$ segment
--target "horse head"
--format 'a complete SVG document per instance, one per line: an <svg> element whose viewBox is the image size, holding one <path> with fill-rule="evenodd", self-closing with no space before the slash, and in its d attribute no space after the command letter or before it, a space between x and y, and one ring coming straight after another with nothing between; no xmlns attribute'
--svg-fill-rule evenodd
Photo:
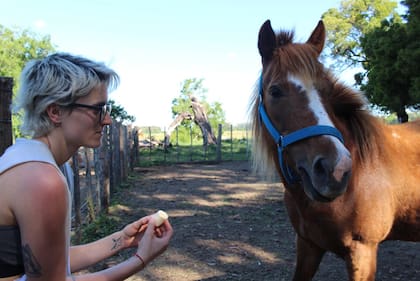
<svg viewBox="0 0 420 281"><path fill-rule="evenodd" d="M268 19L261 27L258 39L258 47L262 62L262 71L254 108L254 137L259 147L258 140L269 142L267 153L275 162L277 172L281 175L288 189L298 188L302 186L307 196L312 200L328 202L333 200L345 192L350 178L352 163L350 152L346 149L342 135L335 125L336 119L328 101L327 89L332 86L327 83L327 75L318 58L323 49L325 40L325 28L321 20L306 43L293 43L293 32L282 32L275 34Z"/></svg>

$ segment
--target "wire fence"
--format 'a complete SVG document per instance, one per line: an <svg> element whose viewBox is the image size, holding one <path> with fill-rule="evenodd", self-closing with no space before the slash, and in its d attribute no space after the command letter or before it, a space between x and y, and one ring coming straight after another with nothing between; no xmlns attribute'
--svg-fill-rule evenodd
<svg viewBox="0 0 420 281"><path fill-rule="evenodd" d="M212 162L244 160L248 160L250 153L250 149L249 132L247 128L240 129L236 129L231 125L218 125L217 144L204 145L197 139L193 136L192 130L190 130L189 139L189 143L184 142L180 142L178 128L174 132L173 143L167 148L163 142L158 140L166 132L160 133L152 133L151 127L143 128L142 136L139 141L139 165L142 166L172 164L190 162L203 162L207 161Z"/></svg>

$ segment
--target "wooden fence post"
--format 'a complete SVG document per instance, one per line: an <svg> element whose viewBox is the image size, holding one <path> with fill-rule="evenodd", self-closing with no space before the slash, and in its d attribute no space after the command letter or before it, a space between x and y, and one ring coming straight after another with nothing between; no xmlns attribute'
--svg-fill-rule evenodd
<svg viewBox="0 0 420 281"><path fill-rule="evenodd" d="M110 125L105 132L102 137L102 145L98 149L94 149L97 151L97 161L95 161L96 166L95 171L97 174L97 190L98 196L99 210L103 211L107 214L109 210L110 198L110 158L109 156L111 135L110 134L111 130Z"/></svg>
<svg viewBox="0 0 420 281"><path fill-rule="evenodd" d="M7 148L12 144L12 124L10 106L11 104L13 84L13 78L9 77L0 77L0 155L2 155Z"/></svg>
<svg viewBox="0 0 420 281"><path fill-rule="evenodd" d="M231 160L233 160L233 126L231 123L230 128L230 146Z"/></svg>
<svg viewBox="0 0 420 281"><path fill-rule="evenodd" d="M216 151L216 158L219 163L222 159L221 153L222 139L222 124L218 124L218 131Z"/></svg>
<svg viewBox="0 0 420 281"><path fill-rule="evenodd" d="M103 171L103 167L104 163L101 162L100 155L101 147L105 146L106 144L102 141L102 143L100 147L93 149L93 159L95 175L95 186L93 187L94 191L94 203L96 206L96 211L98 215L102 210L101 195L102 184L102 180L104 172ZM102 140L104 139L105 134L102 135Z"/></svg>
<svg viewBox="0 0 420 281"><path fill-rule="evenodd" d="M138 127L134 127L131 132L132 140L131 158L131 171L133 171L135 166L138 164L139 158L139 144L138 131Z"/></svg>
<svg viewBox="0 0 420 281"><path fill-rule="evenodd" d="M127 158L128 153L128 149L127 148L128 144L127 131L127 127L121 124L119 129L120 147L120 154L121 178L121 182L125 181L128 177L128 167L127 163L128 157Z"/></svg>
<svg viewBox="0 0 420 281"><path fill-rule="evenodd" d="M120 155L121 157L120 148L120 139L119 135L120 129L120 123L116 122L113 122L111 126L112 126L112 164L111 169L113 176L113 181L111 187L111 191L116 189L115 188L120 185L121 181L121 168Z"/></svg>

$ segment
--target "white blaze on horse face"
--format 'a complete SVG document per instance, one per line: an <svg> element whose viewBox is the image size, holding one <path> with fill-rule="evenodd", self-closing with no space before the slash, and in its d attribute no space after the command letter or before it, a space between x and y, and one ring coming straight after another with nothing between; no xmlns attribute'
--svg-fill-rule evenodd
<svg viewBox="0 0 420 281"><path fill-rule="evenodd" d="M324 125L328 126L335 127L331 120L322 103L319 94L315 88L311 85L307 85L301 80L293 75L289 75L288 80L292 83L301 88L305 90L301 93L305 93L309 101L308 107L312 111L314 115L317 120L317 125ZM348 156L349 154L348 150L344 146L336 137L330 136L324 136L330 138L340 153L343 153Z"/></svg>

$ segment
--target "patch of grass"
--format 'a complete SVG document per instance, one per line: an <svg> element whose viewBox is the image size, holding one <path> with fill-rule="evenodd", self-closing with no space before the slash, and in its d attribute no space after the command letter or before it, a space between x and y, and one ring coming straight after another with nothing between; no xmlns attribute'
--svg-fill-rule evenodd
<svg viewBox="0 0 420 281"><path fill-rule="evenodd" d="M146 148L141 148L139 155L139 166L149 166L167 164L173 164L182 162L207 161L217 161L217 145L209 145L207 148L200 144L194 145L179 145L171 147L166 150L162 147ZM223 140L221 144L221 161L239 160L237 161L248 160L250 152L248 142L244 139L236 139L232 140Z"/></svg>
<svg viewBox="0 0 420 281"><path fill-rule="evenodd" d="M75 234L73 235L72 240L75 244L83 243L88 243L102 238L108 235L121 229L121 221L118 217L113 215L109 213L101 212L97 215L94 211L94 207L91 199L90 202L88 200L88 209L89 215L87 220L81 225L80 230L80 240L81 241L77 242L77 238ZM122 198L124 189L128 189L132 187L134 182L137 178L134 173L128 176L129 180L120 184L118 188L112 192L111 200L109 208L112 209L113 206L119 205L125 200Z"/></svg>
<svg viewBox="0 0 420 281"><path fill-rule="evenodd" d="M81 243L88 243L97 240L106 236L120 229L120 224L119 220L108 214L102 213L94 220L81 228Z"/></svg>

